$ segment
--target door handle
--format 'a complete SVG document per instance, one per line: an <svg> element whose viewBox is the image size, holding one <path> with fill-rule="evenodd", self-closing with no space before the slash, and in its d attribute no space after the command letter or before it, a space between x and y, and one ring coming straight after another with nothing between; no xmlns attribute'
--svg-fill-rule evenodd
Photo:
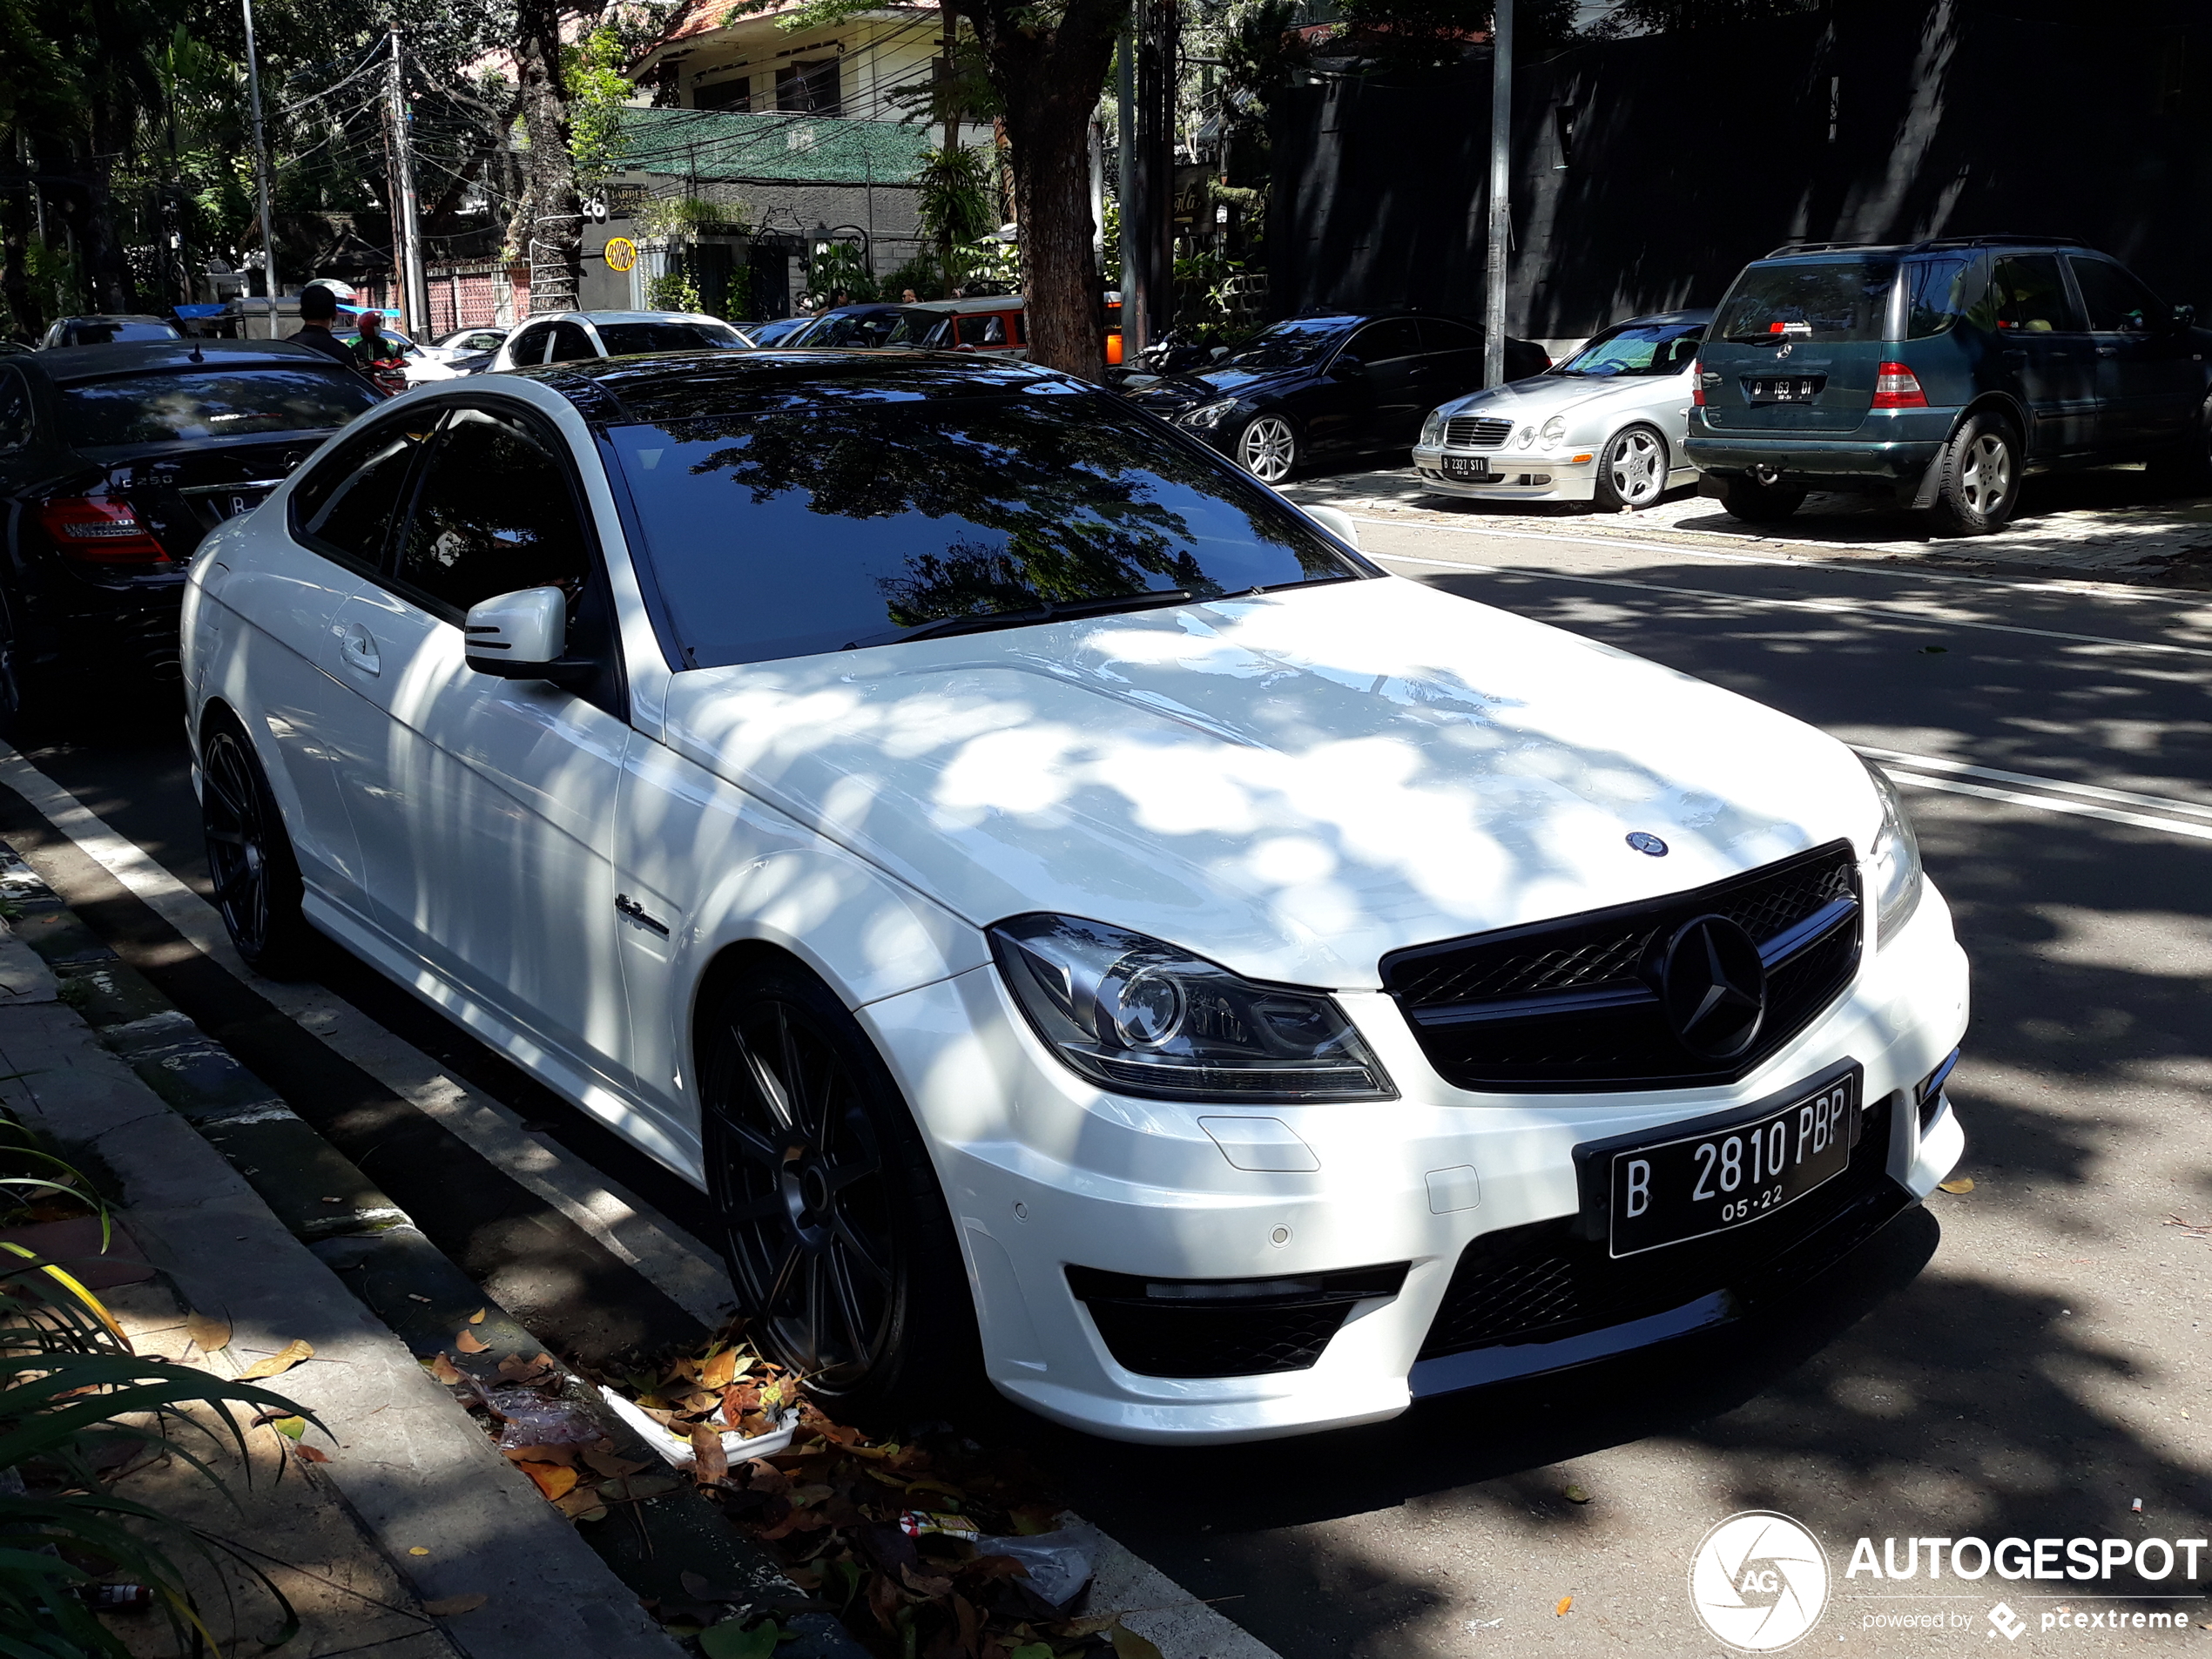
<svg viewBox="0 0 2212 1659"><path fill-rule="evenodd" d="M2105 346L2096 347L2096 354L2100 357L2112 357L2116 355L2117 350L2116 347Z"/></svg>
<svg viewBox="0 0 2212 1659"><path fill-rule="evenodd" d="M2028 354L2023 349L2007 349L2001 354L2003 360L2010 362L2026 362Z"/></svg>
<svg viewBox="0 0 2212 1659"><path fill-rule="evenodd" d="M346 625L341 631L341 657L347 665L369 677L381 675L381 657L374 641L365 626L357 622Z"/></svg>

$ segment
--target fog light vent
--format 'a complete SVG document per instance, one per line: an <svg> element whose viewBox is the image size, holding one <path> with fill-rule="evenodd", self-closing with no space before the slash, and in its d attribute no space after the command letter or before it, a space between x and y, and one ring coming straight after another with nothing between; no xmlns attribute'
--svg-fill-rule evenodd
<svg viewBox="0 0 2212 1659"><path fill-rule="evenodd" d="M1960 1058L1960 1049L1954 1049L1940 1065L1915 1088L1914 1096L1919 1129L1924 1134L1933 1119L1941 1103L1944 1086Z"/></svg>
<svg viewBox="0 0 2212 1659"><path fill-rule="evenodd" d="M1260 1279L1224 1280L1157 1279L1072 1265L1065 1269L1071 1291L1087 1307L1116 1363L1137 1374L1176 1378L1231 1377L1310 1369L1357 1302L1397 1295L1410 1265L1400 1264Z"/></svg>

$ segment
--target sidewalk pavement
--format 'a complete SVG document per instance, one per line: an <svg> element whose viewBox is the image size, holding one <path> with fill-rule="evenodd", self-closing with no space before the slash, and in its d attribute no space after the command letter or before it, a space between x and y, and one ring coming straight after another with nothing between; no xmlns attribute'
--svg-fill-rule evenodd
<svg viewBox="0 0 2212 1659"><path fill-rule="evenodd" d="M0 846L0 895L19 912L0 932L0 1073L20 1074L0 1089L6 1107L84 1162L119 1204L121 1222L162 1280L116 1292L148 1349L231 1373L303 1339L314 1354L271 1383L321 1422L305 1440L328 1461L294 1465L240 1519L195 1509L191 1517L249 1547L312 1619L307 1655L335 1655L374 1641L399 1659L542 1659L556 1653L602 1659L675 1659L685 1651L641 1606L640 1574L619 1573L495 1446L449 1389L434 1380L393 1325L420 1323L433 1350L458 1326L482 1332L485 1365L534 1340L441 1256L365 1177L85 929L12 852ZM766 1602L799 1595L748 1542L698 1527L706 1501L686 1487L626 1506L655 1563L644 1578L690 1570ZM806 1615L786 1659L833 1659L859 1652L822 1615ZM189 1318L228 1327L231 1340L212 1354L199 1350ZM242 1598L234 1612L246 1629L273 1625L272 1604ZM148 1471L147 1495L182 1496L181 1475ZM210 1568L203 1585L219 1596L240 1575ZM610 1559L631 1549L625 1532Z"/></svg>
<svg viewBox="0 0 2212 1659"><path fill-rule="evenodd" d="M2183 590L2212 588L2212 497L2161 498L2138 467L2034 475L2024 482L2019 516L1996 535L1948 539L1932 536L1925 517L1868 496L1815 494L1790 518L1771 525L1751 525L1726 515L1717 500L1681 489L1644 511L1605 513L1582 503L1497 502L1429 494L1410 467L1312 476L1289 485L1283 492L1301 503L1460 523L1501 533L1616 537L1751 546L1761 551L1816 550L1823 556L1925 563L1933 567L1990 574L2052 576Z"/></svg>

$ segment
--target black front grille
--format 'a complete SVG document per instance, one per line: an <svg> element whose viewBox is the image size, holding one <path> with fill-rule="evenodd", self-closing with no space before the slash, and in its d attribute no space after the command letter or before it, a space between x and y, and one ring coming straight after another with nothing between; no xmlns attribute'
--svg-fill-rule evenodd
<svg viewBox="0 0 2212 1659"><path fill-rule="evenodd" d="M1507 419L1460 416L1447 419L1444 442L1452 447L1494 448L1503 444L1513 430L1513 421Z"/></svg>
<svg viewBox="0 0 2212 1659"><path fill-rule="evenodd" d="M1315 1364L1352 1308L1362 1300L1397 1295L1408 1267L1400 1263L1379 1267L1337 1271L1300 1278L1233 1281L1158 1280L1072 1265L1066 1270L1071 1291L1085 1304L1110 1354L1121 1366L1137 1374L1171 1378L1234 1377L1303 1370Z"/></svg>
<svg viewBox="0 0 2212 1659"><path fill-rule="evenodd" d="M1850 1165L1831 1180L1774 1214L1712 1236L1614 1259L1603 1238L1584 1238L1591 1229L1577 1216L1561 1217L1479 1236L1463 1251L1420 1354L1425 1359L1501 1345L1549 1342L1672 1310L1720 1292L1731 1293L1739 1312L1777 1290L1800 1284L1855 1248L1910 1202L1907 1194L1886 1176L1891 1103L1885 1098L1867 1103Z"/></svg>
<svg viewBox="0 0 2212 1659"><path fill-rule="evenodd" d="M1385 988L1396 998L1439 1075L1462 1089L1549 1092L1704 1085L1733 1082L1756 1069L1834 1001L1857 970L1861 936L1857 867L1848 842L1839 841L1689 893L1392 953L1380 964ZM1768 974L1765 1013L1756 1042L1733 1061L1720 1063L1694 1054L1678 1042L1662 1012L1656 988L1658 954L1684 922L1709 914L1735 921L1760 946Z"/></svg>

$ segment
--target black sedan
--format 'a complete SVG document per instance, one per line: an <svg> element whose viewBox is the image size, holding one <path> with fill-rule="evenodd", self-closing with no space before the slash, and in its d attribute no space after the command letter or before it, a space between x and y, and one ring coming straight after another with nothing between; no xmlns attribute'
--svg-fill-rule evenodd
<svg viewBox="0 0 2212 1659"><path fill-rule="evenodd" d="M319 354L289 342L212 341L51 348L0 359L0 736L63 680L96 676L110 685L163 680L177 671L177 613L186 566L202 536L224 518L249 510L334 429L383 400L364 377Z"/></svg>
<svg viewBox="0 0 2212 1659"><path fill-rule="evenodd" d="M1287 482L1307 460L1386 449L1411 450L1427 410L1483 385L1483 330L1474 323L1433 314L1345 313L1308 316L1278 322L1202 370L1171 376L1130 393L1139 405L1192 433L1271 485ZM1550 361L1541 346L1509 337L1504 343L1507 380L1542 374Z"/></svg>
<svg viewBox="0 0 2212 1659"><path fill-rule="evenodd" d="M872 303L842 307L825 312L807 329L784 337L779 343L786 346L846 349L917 348L943 320L941 314L900 305Z"/></svg>

